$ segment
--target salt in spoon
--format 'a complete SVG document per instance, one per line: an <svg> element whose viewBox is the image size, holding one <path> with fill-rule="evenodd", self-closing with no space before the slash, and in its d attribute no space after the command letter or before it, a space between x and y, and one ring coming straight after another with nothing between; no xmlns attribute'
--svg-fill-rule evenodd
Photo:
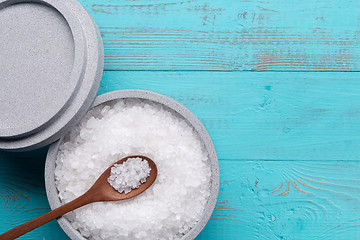
<svg viewBox="0 0 360 240"><path fill-rule="evenodd" d="M134 197L140 194L150 187L156 179L157 175L157 168L155 163L149 158L144 156L137 155L135 156L129 156L122 159L118 161L111 166L101 175L90 189L85 193L81 196L66 204L30 221L23 224L4 233L0 235L0 240L11 240L19 237L26 233L35 229L50 221L55 219L67 213L90 203L98 202L113 201L117 201L129 199ZM108 181L108 176L109 178L111 172L111 168L116 164L121 164L130 158L139 158L143 159L147 161L151 170L149 175L145 183L143 183L137 188L126 194L124 192L120 193L111 186Z"/></svg>

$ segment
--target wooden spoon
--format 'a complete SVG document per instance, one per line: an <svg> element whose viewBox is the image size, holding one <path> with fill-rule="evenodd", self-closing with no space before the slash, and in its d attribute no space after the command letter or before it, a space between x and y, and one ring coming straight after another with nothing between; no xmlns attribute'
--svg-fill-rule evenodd
<svg viewBox="0 0 360 240"><path fill-rule="evenodd" d="M144 156L137 155L135 156L129 156L122 159L118 161L111 166L103 173L89 190L81 196L68 203L45 214L21 225L4 233L0 235L0 240L11 240L21 236L26 233L47 223L71 211L90 203L98 202L113 201L118 201L132 198L140 194L150 187L156 179L157 175L157 167L155 163L149 158ZM130 192L126 194L124 193L120 193L116 190L109 184L107 179L110 175L110 171L114 164L120 164L130 158L136 158L138 157L147 160L151 169L150 174L145 183L141 184L138 189L134 189Z"/></svg>

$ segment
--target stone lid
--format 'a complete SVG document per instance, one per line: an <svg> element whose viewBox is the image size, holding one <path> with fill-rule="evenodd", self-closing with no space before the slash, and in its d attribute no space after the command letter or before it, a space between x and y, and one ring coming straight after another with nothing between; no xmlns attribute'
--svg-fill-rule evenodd
<svg viewBox="0 0 360 240"><path fill-rule="evenodd" d="M7 150L29 150L45 146L60 138L82 118L91 105L96 95L102 75L103 67L103 46L98 28L92 18L76 0L0 0L0 148Z"/></svg>

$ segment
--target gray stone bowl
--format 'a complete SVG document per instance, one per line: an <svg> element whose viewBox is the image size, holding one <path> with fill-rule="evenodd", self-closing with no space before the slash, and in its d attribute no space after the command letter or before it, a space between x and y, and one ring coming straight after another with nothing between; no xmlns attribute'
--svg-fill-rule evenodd
<svg viewBox="0 0 360 240"><path fill-rule="evenodd" d="M182 239L187 240L194 239L203 229L210 218L215 206L217 200L219 187L219 168L217 155L212 141L207 131L200 121L193 113L180 103L171 98L157 93L143 90L121 90L117 91L111 92L98 96L92 106L95 107L103 103L116 99L133 98L149 100L162 104L181 115L197 131L208 152L211 165L211 190L210 195L201 219ZM58 196L58 191L55 184L55 177L54 172L55 168L55 164L60 143L63 141L63 138L50 146L47 156L45 168L45 182L47 195L51 209L54 209L62 205ZM77 230L73 229L69 221L62 217L58 219L58 223L69 237L73 240L85 240Z"/></svg>

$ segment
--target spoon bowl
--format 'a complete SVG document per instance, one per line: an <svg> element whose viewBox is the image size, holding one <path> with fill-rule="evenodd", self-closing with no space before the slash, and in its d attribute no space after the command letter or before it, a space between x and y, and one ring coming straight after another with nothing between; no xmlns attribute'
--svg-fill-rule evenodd
<svg viewBox="0 0 360 240"><path fill-rule="evenodd" d="M134 156L129 156L122 159L114 163L113 165L106 169L93 185L84 195L85 195L94 202L103 201L118 201L132 198L140 194L150 187L156 179L158 172L156 164L149 158L144 156L138 155L132 155ZM121 164L131 158L139 158L143 159L147 161L151 170L150 175L146 178L146 182L140 185L139 188L134 189L130 192L126 194L124 192L120 193L111 186L108 181L108 177L110 176L111 168L116 164Z"/></svg>
<svg viewBox="0 0 360 240"><path fill-rule="evenodd" d="M98 202L113 201L117 201L129 199L134 197L142 193L152 185L156 179L158 172L156 164L149 158L144 156L139 155L135 155L126 157L116 162L111 166L105 170L102 174L88 191L79 197L41 216L23 224L0 235L0 240L11 240L17 238L30 231L45 224L50 221L55 219L67 213L90 203ZM111 172L111 168L116 164L121 164L130 158L141 158L147 161L151 170L150 174L147 178L145 183L143 183L137 188L128 193L121 193L116 190L112 187L108 181Z"/></svg>

